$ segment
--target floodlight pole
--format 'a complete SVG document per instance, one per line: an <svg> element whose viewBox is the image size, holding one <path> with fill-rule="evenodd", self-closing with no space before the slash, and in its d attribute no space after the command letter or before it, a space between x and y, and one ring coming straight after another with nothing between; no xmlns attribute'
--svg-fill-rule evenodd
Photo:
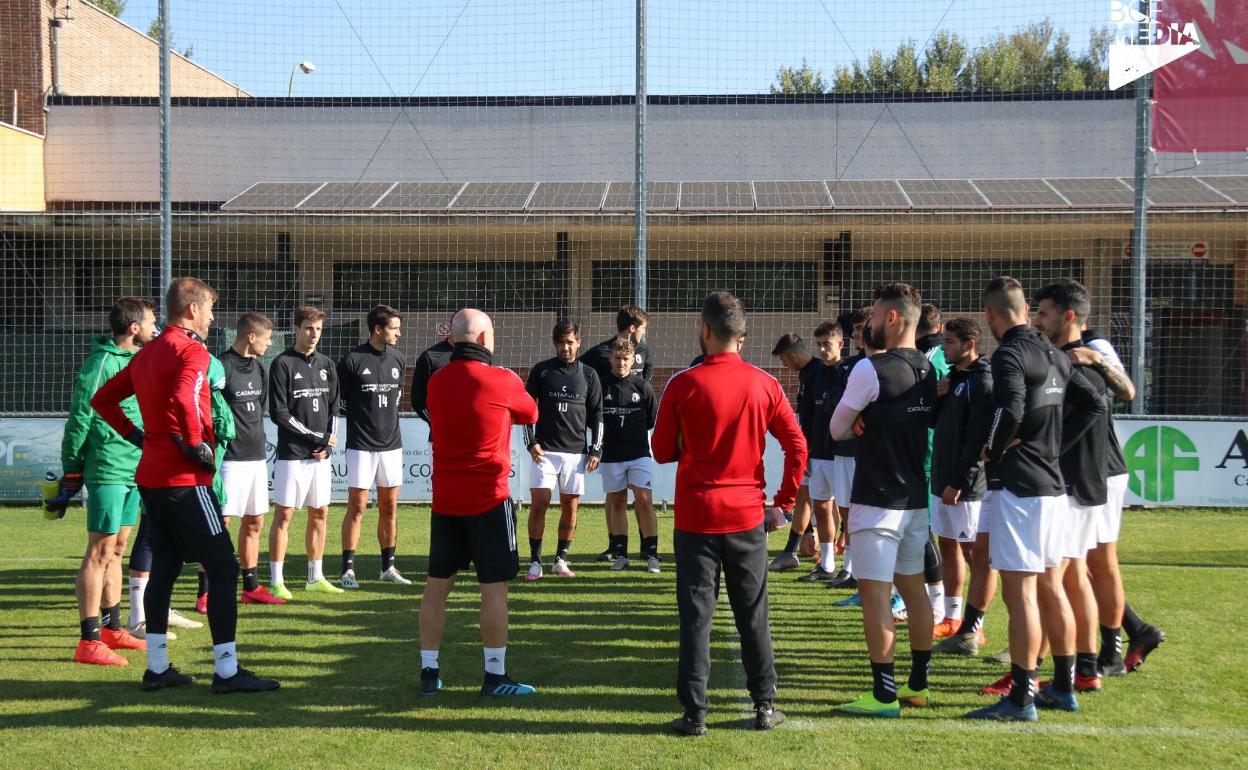
<svg viewBox="0 0 1248 770"><path fill-rule="evenodd" d="M171 108L169 0L159 0L158 16L160 29L159 41L160 47L159 68L160 158L160 307L162 319L168 319L168 309L165 305L165 291L172 280L172 241L171 184L170 112Z"/></svg>
<svg viewBox="0 0 1248 770"><path fill-rule="evenodd" d="M647 214L648 198L646 164L646 131L647 109L646 60L646 0L636 0L636 83L635 106L635 216L634 255L635 259L634 304L646 308L647 288Z"/></svg>
<svg viewBox="0 0 1248 770"><path fill-rule="evenodd" d="M1136 131L1133 209L1133 226L1131 243L1132 271L1132 356L1131 373L1138 394L1131 404L1131 414L1142 415L1147 412L1149 391L1146 366L1147 350L1147 226L1148 220L1147 203L1148 161L1151 142L1151 90L1152 78L1151 74L1135 80ZM1151 0L1139 0L1139 11L1145 18L1140 23L1139 37L1135 44L1151 44L1152 29L1148 20L1151 16Z"/></svg>

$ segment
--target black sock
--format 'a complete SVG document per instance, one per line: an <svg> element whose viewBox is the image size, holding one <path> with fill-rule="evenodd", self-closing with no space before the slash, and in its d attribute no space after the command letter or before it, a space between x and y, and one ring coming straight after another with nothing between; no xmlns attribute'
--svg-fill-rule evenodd
<svg viewBox="0 0 1248 770"><path fill-rule="evenodd" d="M924 689L928 686L928 679L932 654L931 650L920 651L911 649L912 664L909 676L908 685L911 690L916 691Z"/></svg>
<svg viewBox="0 0 1248 770"><path fill-rule="evenodd" d="M341 573L344 574L349 570L354 570L354 562L355 550L353 549L349 550L345 549L342 552L342 566Z"/></svg>
<svg viewBox="0 0 1248 770"><path fill-rule="evenodd" d="M1035 670L1038 671L1043 667L1044 656L1037 656Z"/></svg>
<svg viewBox="0 0 1248 770"><path fill-rule="evenodd" d="M1100 626L1101 648L1098 660L1104 663L1114 663L1122 660L1121 628L1111 628L1104 626Z"/></svg>
<svg viewBox="0 0 1248 770"><path fill-rule="evenodd" d="M1150 627L1145 621L1136 614L1129 604L1125 604L1124 609L1122 628L1126 633L1129 640L1133 641L1147 632Z"/></svg>
<svg viewBox="0 0 1248 770"><path fill-rule="evenodd" d="M111 607L102 609L101 618L101 625L113 631L119 631L121 627L121 621L120 602Z"/></svg>
<svg viewBox="0 0 1248 770"><path fill-rule="evenodd" d="M1083 677L1094 677L1098 676L1097 665L1097 654L1077 652L1075 665L1077 675Z"/></svg>
<svg viewBox="0 0 1248 770"><path fill-rule="evenodd" d="M209 589L208 578L205 572L201 571L197 572L198 578L198 582L197 597L205 595Z"/></svg>
<svg viewBox="0 0 1248 770"><path fill-rule="evenodd" d="M882 703L892 703L896 701L896 687L894 675L894 662L882 663L871 662L873 682L873 694L876 700Z"/></svg>
<svg viewBox="0 0 1248 770"><path fill-rule="evenodd" d="M801 534L791 529L783 552L786 554L792 554L796 552L801 538Z"/></svg>
<svg viewBox="0 0 1248 770"><path fill-rule="evenodd" d="M1013 704L1021 708L1034 704L1034 693L1032 689L1032 682L1036 670L1026 670L1015 664L1011 664L1011 689L1008 697Z"/></svg>
<svg viewBox="0 0 1248 770"><path fill-rule="evenodd" d="M530 546L531 562L535 562L540 563L542 556L542 539L538 538L539 539L530 538L529 541Z"/></svg>
<svg viewBox="0 0 1248 770"><path fill-rule="evenodd" d="M1054 677L1052 681L1054 689L1059 692L1071 692L1073 689L1073 678L1074 672L1075 656L1053 654L1054 666Z"/></svg>
<svg viewBox="0 0 1248 770"><path fill-rule="evenodd" d="M257 575L257 567L244 568L242 572L243 582L243 587L245 591L253 591L259 588L260 584Z"/></svg>
<svg viewBox="0 0 1248 770"><path fill-rule="evenodd" d="M815 534L816 529L815 524L812 517L812 520L808 524L805 530L804 535L811 535Z"/></svg>
<svg viewBox="0 0 1248 770"><path fill-rule="evenodd" d="M623 555L626 555L626 549L621 549L621 541L627 538L619 535L610 535L609 539L610 541L609 550L612 557L617 558Z"/></svg>
<svg viewBox="0 0 1248 770"><path fill-rule="evenodd" d="M659 539L657 535L648 537L641 537L641 549L643 557L647 558L657 558L658 541Z"/></svg>
<svg viewBox="0 0 1248 770"><path fill-rule="evenodd" d="M383 573L394 566L396 555L396 547L381 548L381 560L382 564L381 569Z"/></svg>
<svg viewBox="0 0 1248 770"><path fill-rule="evenodd" d="M568 560L570 545L572 541L570 540L559 539L557 542L556 558L566 561Z"/></svg>
<svg viewBox="0 0 1248 770"><path fill-rule="evenodd" d="M964 616L957 633L961 634L978 632L982 625L984 617L984 611L979 609L968 603L964 609Z"/></svg>
<svg viewBox="0 0 1248 770"><path fill-rule="evenodd" d="M628 546L629 536L625 534L617 536L617 549L616 554L621 557L626 557L628 552Z"/></svg>
<svg viewBox="0 0 1248 770"><path fill-rule="evenodd" d="M98 641L101 639L100 628L100 617L88 617L80 621L80 631L81 639L85 641Z"/></svg>

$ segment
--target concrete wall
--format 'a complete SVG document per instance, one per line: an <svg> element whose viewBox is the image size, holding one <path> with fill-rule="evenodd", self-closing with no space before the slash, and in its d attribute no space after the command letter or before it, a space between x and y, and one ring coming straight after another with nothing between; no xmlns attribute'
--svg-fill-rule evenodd
<svg viewBox="0 0 1248 770"><path fill-rule="evenodd" d="M43 138L36 134L0 122L0 211L43 211L45 207L43 175Z"/></svg>

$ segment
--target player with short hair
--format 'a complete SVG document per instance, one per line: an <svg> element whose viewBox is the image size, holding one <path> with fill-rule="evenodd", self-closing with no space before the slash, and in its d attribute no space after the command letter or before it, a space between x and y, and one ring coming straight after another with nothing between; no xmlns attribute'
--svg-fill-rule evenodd
<svg viewBox="0 0 1248 770"><path fill-rule="evenodd" d="M649 432L654 426L657 415L657 399L649 383L633 373L634 347L629 339L616 339L611 358L613 369L602 382L604 431L601 469L611 531L626 533L612 536L614 552L613 571L628 567L627 503L629 489L633 491L636 516L641 536L641 558L646 560L648 572L657 573L661 570L658 554L658 526L652 499L654 464L650 451Z"/></svg>
<svg viewBox="0 0 1248 770"><path fill-rule="evenodd" d="M531 503L528 525L531 561L526 580L533 581L542 578L541 552L546 513L554 491L559 491L561 511L558 543L553 568L554 575L570 577L575 575L568 564L569 550L575 531L578 502L584 490L584 475L597 469L600 462L603 432L601 383L595 370L576 358L581 342L579 324L565 318L554 325L551 333L556 356L536 364L530 371L526 388L540 408L537 423L526 427L526 443L534 462L530 479Z"/></svg>
<svg viewBox="0 0 1248 770"><path fill-rule="evenodd" d="M367 314L369 339L343 355L338 364L338 380L347 418L347 448L348 504L342 527L342 566L340 583L343 588L355 589L360 587L353 564L363 517L368 504L369 487L377 487L378 514L377 535L381 554L380 580L401 585L412 584L395 566L397 539L397 507L404 467L398 411L406 366L404 355L395 347L401 335L402 313L386 305L378 305Z"/></svg>
<svg viewBox="0 0 1248 770"><path fill-rule="evenodd" d="M822 364L811 352L809 345L799 334L789 332L781 335L771 352L783 366L797 375L798 385L796 414L809 448L811 440L813 415L813 381ZM773 561L768 570L778 572L796 569L799 565L797 550L800 541L808 537L812 547L804 555L814 555L815 528L812 519L812 508L809 492L809 474L807 470L803 476L792 518L788 540L784 549ZM826 570L825 565L817 563L814 570L798 579L804 582L823 582L831 579L835 573Z"/></svg>
<svg viewBox="0 0 1248 770"><path fill-rule="evenodd" d="M942 311L931 302L922 304L916 335L916 346L932 363L937 375L938 383L948 376L950 366L945 359L942 346L944 325ZM934 623L938 625L943 622L945 614L945 594L940 553L930 532L925 549L925 580L933 613ZM924 465L930 483L934 430L928 429L928 455ZM929 501L929 530L931 527L931 517L937 501L933 496Z"/></svg>
<svg viewBox="0 0 1248 770"><path fill-rule="evenodd" d="M259 543L269 505L269 484L264 417L268 404L268 373L262 359L272 343L273 322L260 312L247 312L238 318L234 343L217 357L225 371L224 398L234 417L235 437L227 446L219 474L225 490L224 515L238 517L240 522L238 552L243 581L241 598L242 604L284 604L285 600L272 594L258 579Z"/></svg>
<svg viewBox="0 0 1248 770"><path fill-rule="evenodd" d="M983 462L980 455L987 440L992 414L992 381L988 361L980 356L979 347L981 332L979 323L971 318L959 317L943 325L943 357L954 366L949 376L939 382L931 465L931 492L935 496L935 508L932 512L932 529L939 539L945 592L945 618L934 630L934 638L941 639L963 633L963 592L967 562L973 563L970 613L975 615L965 632L969 637L962 642L978 651L986 602L983 597L984 584L996 579L988 564L986 542L979 562L974 561L974 544L980 537L981 507L986 488Z"/></svg>
<svg viewBox="0 0 1248 770"><path fill-rule="evenodd" d="M331 489L330 451L335 446L339 406L339 384L335 366L331 359L315 350L321 339L325 312L315 306L299 306L293 313L293 346L277 356L270 368L270 417L277 427L278 436L274 480L275 513L269 534L271 592L289 602L293 597L285 584L283 567L287 546L287 530L295 509L306 506L308 515L305 543L308 562L307 591L342 594L343 590L324 578L322 562Z"/></svg>
<svg viewBox="0 0 1248 770"><path fill-rule="evenodd" d="M915 334L920 315L921 294L907 283L890 283L877 289L870 325L862 331L865 342L884 351L855 365L831 420L830 435L837 440L858 434L859 443L849 516L849 546L859 590L873 682L873 691L837 708L840 713L878 717L898 716L902 704L924 707L930 701L929 676L933 626L928 594L923 583L924 543L928 542L928 483L924 469L928 430L936 399L936 374L932 363L915 348ZM890 604L894 584L909 608L907 621L911 652L911 670L907 683L898 689L894 677L895 626Z"/></svg>
<svg viewBox="0 0 1248 770"><path fill-rule="evenodd" d="M857 582L853 575L852 560L848 547L848 515L851 502L853 478L856 467L857 437L835 440L832 491L837 508L840 547L844 554L843 568L835 579L826 584L828 589L857 589ZM849 337L855 348L855 354L849 358L843 357L838 367L837 388L827 408L833 413L842 396L850 374L857 363L879 352L870 347L862 334L871 316L871 306L843 311L838 317L837 322L842 331L842 337ZM847 598L836 602L834 606L858 606L860 598L856 593Z"/></svg>
<svg viewBox="0 0 1248 770"><path fill-rule="evenodd" d="M439 341L422 352L415 362L413 370L410 401L412 409L427 425L430 421L427 406L427 388L430 377L449 362L453 351L453 347L448 337Z"/></svg>
<svg viewBox="0 0 1248 770"><path fill-rule="evenodd" d="M134 427L135 435L124 438L92 409L91 399L106 382L129 364L138 350L155 337L154 303L139 297L121 297L109 311L110 334L99 335L92 344L92 350L75 377L61 448L62 475L59 496L47 502L48 508L63 516L69 500L86 486L88 544L78 571L75 588L80 618L80 638L73 657L74 662L101 665L129 665L114 649L145 649L145 642L121 626L120 603L122 570L121 562L130 532L138 519L139 495L135 475L141 454L143 420L135 398L126 398L120 405Z"/></svg>

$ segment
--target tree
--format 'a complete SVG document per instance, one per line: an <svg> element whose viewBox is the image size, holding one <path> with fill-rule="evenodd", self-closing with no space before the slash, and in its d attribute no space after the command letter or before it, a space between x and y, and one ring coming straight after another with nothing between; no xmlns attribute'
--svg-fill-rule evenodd
<svg viewBox="0 0 1248 770"><path fill-rule="evenodd" d="M102 10L116 17L120 17L123 13L127 4L127 0L92 0L93 3Z"/></svg>
<svg viewBox="0 0 1248 770"><path fill-rule="evenodd" d="M151 38L159 42L161 34L161 26L159 16L151 21L147 34ZM194 51L193 46L189 46L180 54L185 58L190 59L193 55ZM175 51L175 44L172 35L170 37L170 49Z"/></svg>
<svg viewBox="0 0 1248 770"><path fill-rule="evenodd" d="M770 86L770 93L775 94L795 95L804 94L821 94L827 92L827 85L821 71L813 70L803 58L800 68L781 67L776 76L776 82Z"/></svg>
<svg viewBox="0 0 1248 770"><path fill-rule="evenodd" d="M966 64L968 49L965 41L955 33L942 31L934 35L925 51L922 72L925 90L929 92L949 92L957 90L958 77Z"/></svg>

